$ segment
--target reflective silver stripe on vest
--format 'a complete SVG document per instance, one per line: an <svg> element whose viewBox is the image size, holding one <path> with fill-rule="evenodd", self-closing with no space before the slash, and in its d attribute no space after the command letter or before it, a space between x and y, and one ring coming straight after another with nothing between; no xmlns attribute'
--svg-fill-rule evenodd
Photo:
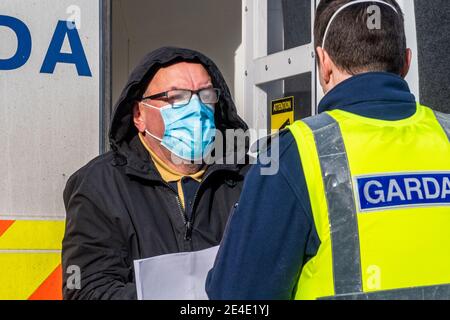
<svg viewBox="0 0 450 320"><path fill-rule="evenodd" d="M327 201L331 235L335 295L363 292L359 237L357 219L356 206L354 198L350 172L345 146L339 125L332 117L325 113L318 116L302 120L309 126L313 132L320 162Z"/></svg>
<svg viewBox="0 0 450 320"><path fill-rule="evenodd" d="M337 296L326 298L320 300L450 300L450 283L449 285L445 285L413 288L374 292L370 293L352 294Z"/></svg>
<svg viewBox="0 0 450 320"><path fill-rule="evenodd" d="M450 142L450 115L441 113L436 111L435 110L435 115L438 121L443 128L446 133L449 140Z"/></svg>

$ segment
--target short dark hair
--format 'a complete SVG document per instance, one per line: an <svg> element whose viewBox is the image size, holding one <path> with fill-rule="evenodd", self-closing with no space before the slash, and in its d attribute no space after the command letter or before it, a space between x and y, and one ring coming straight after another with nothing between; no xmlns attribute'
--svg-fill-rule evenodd
<svg viewBox="0 0 450 320"><path fill-rule="evenodd" d="M395 0L384 0L396 8L398 15L391 7L375 2L360 3L347 7L336 16L329 29L324 49L326 50L337 67L351 74L374 71L388 72L400 74L404 66L406 58L406 41L403 12ZM317 8L314 28L315 42L315 48L321 46L328 23L335 12L344 5L350 2L350 0L321 0ZM371 29L366 25L370 16L367 10L371 4L378 5L381 15L381 29Z"/></svg>

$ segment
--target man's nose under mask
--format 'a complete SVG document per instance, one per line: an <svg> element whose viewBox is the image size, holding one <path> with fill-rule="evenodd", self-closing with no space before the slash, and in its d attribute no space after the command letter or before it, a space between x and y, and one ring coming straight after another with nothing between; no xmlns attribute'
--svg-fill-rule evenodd
<svg viewBox="0 0 450 320"><path fill-rule="evenodd" d="M157 108L149 104L142 103L147 107L159 110L165 125L165 129L162 139L156 136L146 129L145 132L159 141L167 149L178 157L185 160L192 161L198 161L204 158L211 149L214 142L215 132L214 108L201 102L197 95L194 95L188 105L180 107L169 105Z"/></svg>

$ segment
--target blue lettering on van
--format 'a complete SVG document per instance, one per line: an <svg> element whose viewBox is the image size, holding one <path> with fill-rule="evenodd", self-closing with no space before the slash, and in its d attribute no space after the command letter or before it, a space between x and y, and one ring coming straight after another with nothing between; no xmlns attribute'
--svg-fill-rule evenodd
<svg viewBox="0 0 450 320"><path fill-rule="evenodd" d="M58 21L41 68L39 73L53 74L57 64L73 64L76 68L78 75L81 76L92 77L92 75L78 31L73 22L65 21ZM22 21L14 17L4 15L0 15L0 27L5 27L14 32L17 38L17 47L12 57L0 58L0 70L14 70L19 68L26 64L31 55L32 49L32 38L31 33L26 24ZM71 49L70 53L61 52L66 36Z"/></svg>
<svg viewBox="0 0 450 320"><path fill-rule="evenodd" d="M0 15L0 26L6 27L13 31L17 38L17 48L13 56L5 59L0 59L0 70L14 70L19 68L26 64L31 54L32 46L32 40L30 31L24 22L18 19L10 16Z"/></svg>
<svg viewBox="0 0 450 320"><path fill-rule="evenodd" d="M391 208L421 206L435 206L439 205L446 206L450 206L450 172L445 173L428 173L406 174L398 174L382 176L360 177L356 177L357 199L358 197L360 211L374 211L385 210Z"/></svg>
<svg viewBox="0 0 450 320"><path fill-rule="evenodd" d="M40 73L53 73L57 63L75 64L79 76L86 76L90 77L92 76L81 41L79 34L76 28L70 27L70 23L66 21L59 21L55 31L41 69ZM67 35L72 52L70 53L63 53L61 51L66 35Z"/></svg>

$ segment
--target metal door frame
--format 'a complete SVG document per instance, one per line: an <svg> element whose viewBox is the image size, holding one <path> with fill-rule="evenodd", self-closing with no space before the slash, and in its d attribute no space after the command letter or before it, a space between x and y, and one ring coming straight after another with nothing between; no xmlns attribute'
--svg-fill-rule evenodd
<svg viewBox="0 0 450 320"><path fill-rule="evenodd" d="M112 28L112 5L111 0L99 0L100 10L100 51L99 55L100 61L100 103L99 110L100 108L99 121L99 154L106 153L109 149L109 140L108 133L113 111L112 108L112 70L111 66L112 50L111 36Z"/></svg>
<svg viewBox="0 0 450 320"><path fill-rule="evenodd" d="M267 93L260 86L266 83L287 78L304 73L311 72L312 108L311 113L316 115L316 69L314 43L313 30L316 0L314 0L311 9L311 43L294 48L267 55L268 49L268 0L243 0L244 15L243 24L243 40L245 48L244 111L244 116L250 128L258 130L263 129L267 130Z"/></svg>
<svg viewBox="0 0 450 320"><path fill-rule="evenodd" d="M268 0L243 0L243 35L245 72L244 81L244 105L243 116L250 128L258 130L263 129L267 130L268 117L267 106L267 93L259 87L266 83L305 73L311 72L311 88L312 92L311 103L311 115L317 114L317 104L322 99L323 95L318 78L318 72L315 59L314 36L314 27L315 9L320 1L312 0L311 13L311 43L291 49L268 55ZM409 47L413 52L413 59L410 71L406 79L410 85L411 91L415 94L417 101L420 101L417 35L414 3L409 0L397 0L403 10L405 18L405 30Z"/></svg>

